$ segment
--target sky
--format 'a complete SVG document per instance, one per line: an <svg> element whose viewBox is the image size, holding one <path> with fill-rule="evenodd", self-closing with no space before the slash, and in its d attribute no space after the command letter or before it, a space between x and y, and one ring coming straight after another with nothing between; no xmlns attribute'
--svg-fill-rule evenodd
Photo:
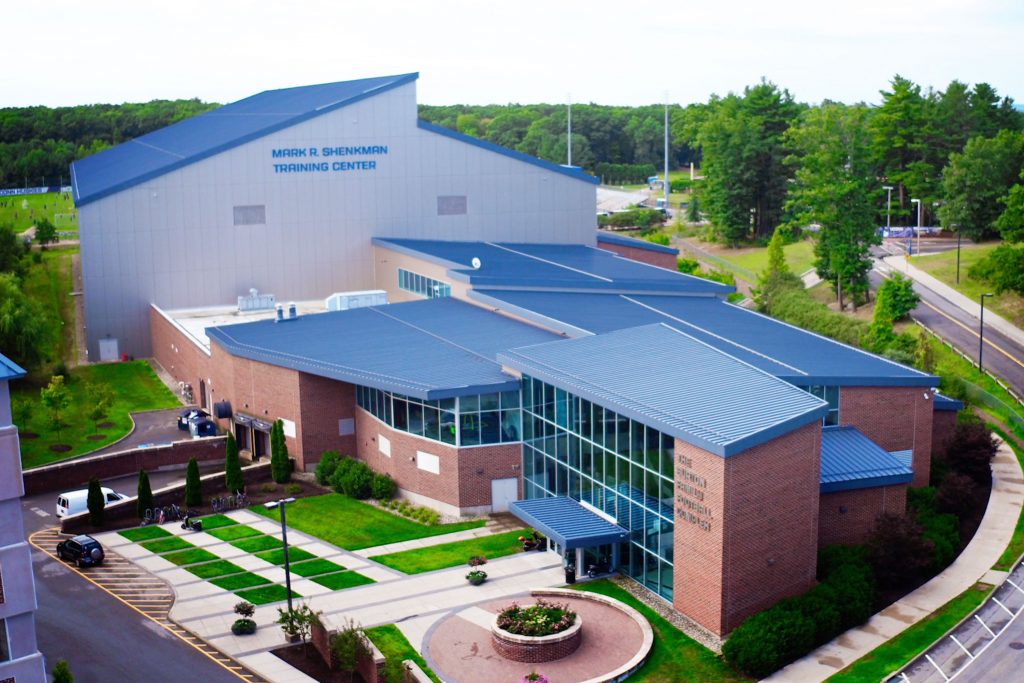
<svg viewBox="0 0 1024 683"><path fill-rule="evenodd" d="M593 0L477 0L95 0L19 2L5 11L4 67L0 72L0 107L36 105L58 106L197 97L205 101L230 102L264 90L418 71L418 101L423 104L573 102L630 105L670 102L685 105L742 89L764 78L788 89L798 101L880 102L880 93L896 73L941 91L953 80L991 83L999 93L1024 102L1024 0L677 0L671 3Z"/></svg>

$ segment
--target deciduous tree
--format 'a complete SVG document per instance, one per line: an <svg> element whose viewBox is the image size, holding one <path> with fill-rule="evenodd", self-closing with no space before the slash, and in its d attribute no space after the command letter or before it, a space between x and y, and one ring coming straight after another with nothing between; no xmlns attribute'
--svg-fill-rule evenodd
<svg viewBox="0 0 1024 683"><path fill-rule="evenodd" d="M1024 133L1003 130L992 138L975 137L968 141L962 153L953 153L942 175L942 185L945 201L938 211L943 227L959 231L974 240L995 236L1001 228L996 224L1006 205L999 200L1008 195L1020 177L1024 162Z"/></svg>

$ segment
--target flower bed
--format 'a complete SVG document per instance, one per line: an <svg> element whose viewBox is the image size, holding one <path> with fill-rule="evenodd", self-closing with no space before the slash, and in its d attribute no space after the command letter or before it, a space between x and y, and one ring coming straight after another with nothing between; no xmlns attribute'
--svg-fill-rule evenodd
<svg viewBox="0 0 1024 683"><path fill-rule="evenodd" d="M499 612L492 621L491 634L492 645L501 656L516 661L533 663L553 661L569 655L579 647L582 635L582 619L565 604L559 604L539 599L533 606L521 607L515 603Z"/></svg>

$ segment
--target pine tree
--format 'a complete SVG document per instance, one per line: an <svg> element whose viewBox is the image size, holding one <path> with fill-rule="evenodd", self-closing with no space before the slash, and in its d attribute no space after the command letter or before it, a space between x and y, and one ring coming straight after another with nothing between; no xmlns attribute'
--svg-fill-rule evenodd
<svg viewBox="0 0 1024 683"><path fill-rule="evenodd" d="M52 671L52 683L74 683L74 677L70 669L68 662L64 659L60 659L56 663Z"/></svg>
<svg viewBox="0 0 1024 683"><path fill-rule="evenodd" d="M104 519L105 499L98 479L93 478L89 480L87 499L87 503L90 519L90 524L95 527L99 527L103 525Z"/></svg>
<svg viewBox="0 0 1024 683"><path fill-rule="evenodd" d="M154 500L148 475L143 468L139 473L137 492L137 512L140 519L145 517L146 510L152 510L154 506Z"/></svg>
<svg viewBox="0 0 1024 683"><path fill-rule="evenodd" d="M186 475L185 494L185 503L187 508L197 507L202 505L202 493L199 469L196 458L191 458L188 463Z"/></svg>
<svg viewBox="0 0 1024 683"><path fill-rule="evenodd" d="M229 433L226 440L225 457L225 485L229 493L232 494L244 490L245 486L239 458L239 452L236 441L233 434Z"/></svg>
<svg viewBox="0 0 1024 683"><path fill-rule="evenodd" d="M274 424L271 431L271 467L273 480L278 483L284 483L290 480L290 466L283 428L283 421L277 420Z"/></svg>

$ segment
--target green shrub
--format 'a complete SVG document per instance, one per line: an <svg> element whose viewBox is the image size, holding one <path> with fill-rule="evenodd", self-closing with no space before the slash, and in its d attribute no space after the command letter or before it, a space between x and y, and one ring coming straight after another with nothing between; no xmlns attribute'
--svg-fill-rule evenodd
<svg viewBox="0 0 1024 683"><path fill-rule="evenodd" d="M666 234L662 232L656 232L643 236L648 241L657 244L666 246L670 244L671 238Z"/></svg>
<svg viewBox="0 0 1024 683"><path fill-rule="evenodd" d="M793 599L782 602L770 609L749 617L735 630L723 646L723 653L730 662L746 674L759 678L765 677L813 649L815 641L816 628L815 623L798 609Z"/></svg>
<svg viewBox="0 0 1024 683"><path fill-rule="evenodd" d="M969 276L974 279L983 280L992 284L998 293L1009 290L1024 294L1024 246L1016 247L1004 244L997 247L985 257L974 264L969 270Z"/></svg>
<svg viewBox="0 0 1024 683"><path fill-rule="evenodd" d="M380 501L392 499L397 491L397 485L393 478L387 474L375 473L373 477L371 485L371 491L372 497Z"/></svg>
<svg viewBox="0 0 1024 683"><path fill-rule="evenodd" d="M665 220L665 215L660 211L655 209L637 208L612 214L607 219L607 225L611 227L626 228L638 228L642 230L650 229L663 224Z"/></svg>
<svg viewBox="0 0 1024 683"><path fill-rule="evenodd" d="M912 280L895 272L890 278L884 280L878 291L874 313L874 320L892 323L904 318L919 305L920 298L914 290Z"/></svg>
<svg viewBox="0 0 1024 683"><path fill-rule="evenodd" d="M292 496L297 495L301 493L303 489L301 485L296 483L292 483L285 486L285 491L288 495Z"/></svg>
<svg viewBox="0 0 1024 683"><path fill-rule="evenodd" d="M229 432L226 439L225 450L225 487L230 494L243 491L245 486L239 458L239 452L236 441L233 435Z"/></svg>
<svg viewBox="0 0 1024 683"><path fill-rule="evenodd" d="M154 498L152 492L151 486L147 472L144 469L139 471L137 489L137 514L140 519L144 518L147 510L151 510L154 506Z"/></svg>
<svg viewBox="0 0 1024 683"><path fill-rule="evenodd" d="M323 453L315 471L316 482L324 486L329 485L332 476L337 468L341 458L340 452L333 450L328 450Z"/></svg>
<svg viewBox="0 0 1024 683"><path fill-rule="evenodd" d="M105 500L99 480L95 478L91 478L88 484L87 503L87 507L89 514L90 524L95 527L102 526L104 521Z"/></svg>
<svg viewBox="0 0 1024 683"><path fill-rule="evenodd" d="M331 480L332 485L337 492L356 499L365 499L371 496L374 473L363 461L350 460L350 464L344 467L339 464Z"/></svg>
<svg viewBox="0 0 1024 683"><path fill-rule="evenodd" d="M191 458L188 463L186 472L185 497L185 507L192 508L202 505L202 494L201 481L197 458Z"/></svg>
<svg viewBox="0 0 1024 683"><path fill-rule="evenodd" d="M700 265L698 261L694 259L684 258L679 258L677 261L677 268L680 273L693 274L699 269Z"/></svg>
<svg viewBox="0 0 1024 683"><path fill-rule="evenodd" d="M936 572L949 565L954 558L960 541L958 517L954 514L938 512L938 492L934 487L908 488L908 509L912 511L917 521L923 528L923 539L932 545L930 556L931 560L929 568Z"/></svg>
<svg viewBox="0 0 1024 683"><path fill-rule="evenodd" d="M271 462L272 478L275 482L280 484L288 482L291 476L291 463L288 453L285 435L283 429L283 421L279 419L274 424L271 431Z"/></svg>
<svg viewBox="0 0 1024 683"><path fill-rule="evenodd" d="M59 659L56 663L52 671L52 683L74 683L74 677L71 671L67 660L63 659Z"/></svg>

